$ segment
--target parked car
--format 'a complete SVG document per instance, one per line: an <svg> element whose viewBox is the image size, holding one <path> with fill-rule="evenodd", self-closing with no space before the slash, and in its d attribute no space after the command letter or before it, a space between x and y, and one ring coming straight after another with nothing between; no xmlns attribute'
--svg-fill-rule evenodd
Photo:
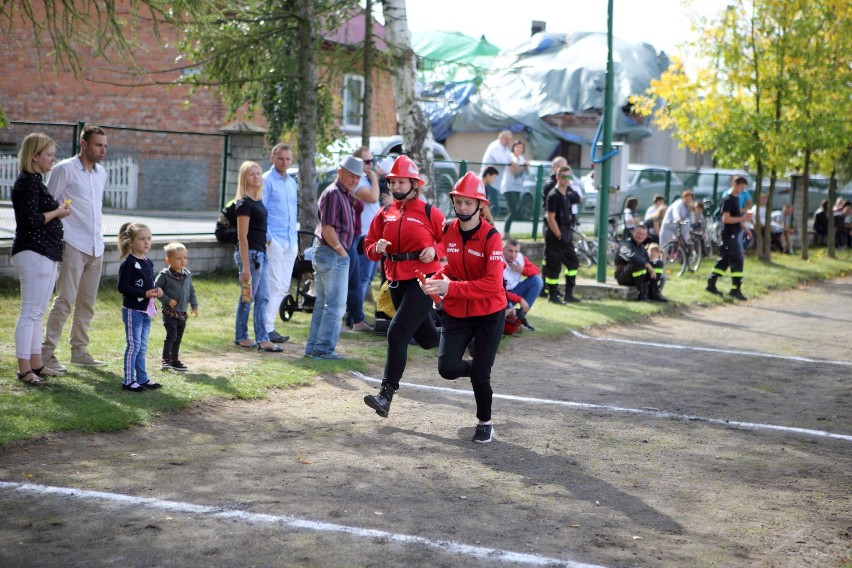
<svg viewBox="0 0 852 568"><path fill-rule="evenodd" d="M679 196L683 189L684 185L678 176L669 168L665 166L642 164L628 164L628 188L622 189L620 197L622 207L616 212L620 213L623 208L623 204L631 197L636 197L638 201L638 207L637 211L641 216L649 206L653 204L653 197L658 194L666 196L667 183L669 187L668 194L669 198L667 202L671 202Z"/></svg>
<svg viewBox="0 0 852 568"><path fill-rule="evenodd" d="M693 191L696 200L701 200L708 199L713 202L713 206L716 207L721 199L722 194L730 188L731 184L731 178L734 176L744 176L748 181L747 190L753 194L754 190L754 181L751 175L743 170L732 169L700 168L697 170L687 174L683 185ZM716 199L714 201L714 187Z"/></svg>

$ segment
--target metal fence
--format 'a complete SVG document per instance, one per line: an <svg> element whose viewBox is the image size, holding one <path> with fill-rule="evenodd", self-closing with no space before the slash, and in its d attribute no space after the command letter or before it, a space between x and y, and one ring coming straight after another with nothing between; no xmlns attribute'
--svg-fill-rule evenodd
<svg viewBox="0 0 852 568"><path fill-rule="evenodd" d="M104 196L104 236L115 236L123 223L133 221L148 224L155 235L212 234L225 182L226 135L124 128L101 125L107 133L108 145L107 156L102 164L109 174ZM13 122L0 131L0 240L14 237L15 221L8 195L18 174L17 153L23 138L31 132L44 132L56 142L57 162L76 154L79 134L82 124L54 124L30 122Z"/></svg>

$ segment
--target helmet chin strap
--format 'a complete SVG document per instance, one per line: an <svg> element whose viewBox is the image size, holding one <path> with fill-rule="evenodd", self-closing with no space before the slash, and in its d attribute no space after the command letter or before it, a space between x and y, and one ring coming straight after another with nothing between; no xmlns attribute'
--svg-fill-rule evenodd
<svg viewBox="0 0 852 568"><path fill-rule="evenodd" d="M474 215L481 210L481 202L477 199L477 209L470 214L465 215L458 213L455 207L455 203L453 203L453 208L457 218L461 221L466 222L471 220Z"/></svg>
<svg viewBox="0 0 852 568"><path fill-rule="evenodd" d="M397 197L398 194L399 196L399 192L391 192L392 195L396 201L404 202L410 195L415 188L414 187L412 183L412 185L408 191L400 197Z"/></svg>

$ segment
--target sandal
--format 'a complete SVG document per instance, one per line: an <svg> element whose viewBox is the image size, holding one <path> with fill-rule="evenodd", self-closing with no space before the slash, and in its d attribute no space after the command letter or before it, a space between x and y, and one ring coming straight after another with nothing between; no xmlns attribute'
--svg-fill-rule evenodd
<svg viewBox="0 0 852 568"><path fill-rule="evenodd" d="M48 384L46 380L41 378L37 375L31 370L23 372L18 372L17 375L18 380L30 385L37 386L42 386Z"/></svg>
<svg viewBox="0 0 852 568"><path fill-rule="evenodd" d="M40 377L54 377L59 376L59 373L52 369L43 365L42 367L32 369L33 373Z"/></svg>

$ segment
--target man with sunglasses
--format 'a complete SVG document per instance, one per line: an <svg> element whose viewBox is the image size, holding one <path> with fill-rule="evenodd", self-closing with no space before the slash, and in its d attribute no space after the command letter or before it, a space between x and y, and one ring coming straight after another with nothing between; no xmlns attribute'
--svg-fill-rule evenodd
<svg viewBox="0 0 852 568"><path fill-rule="evenodd" d="M579 261L573 246L573 233L574 217L571 206L580 202L580 198L571 186L571 169L567 166L561 166L556 170L557 182L556 188L548 194L546 205L545 244L543 273L548 293L548 301L557 304L576 303L581 301L573 296L579 265ZM565 287L564 298L559 296L558 288L561 265L565 265Z"/></svg>

